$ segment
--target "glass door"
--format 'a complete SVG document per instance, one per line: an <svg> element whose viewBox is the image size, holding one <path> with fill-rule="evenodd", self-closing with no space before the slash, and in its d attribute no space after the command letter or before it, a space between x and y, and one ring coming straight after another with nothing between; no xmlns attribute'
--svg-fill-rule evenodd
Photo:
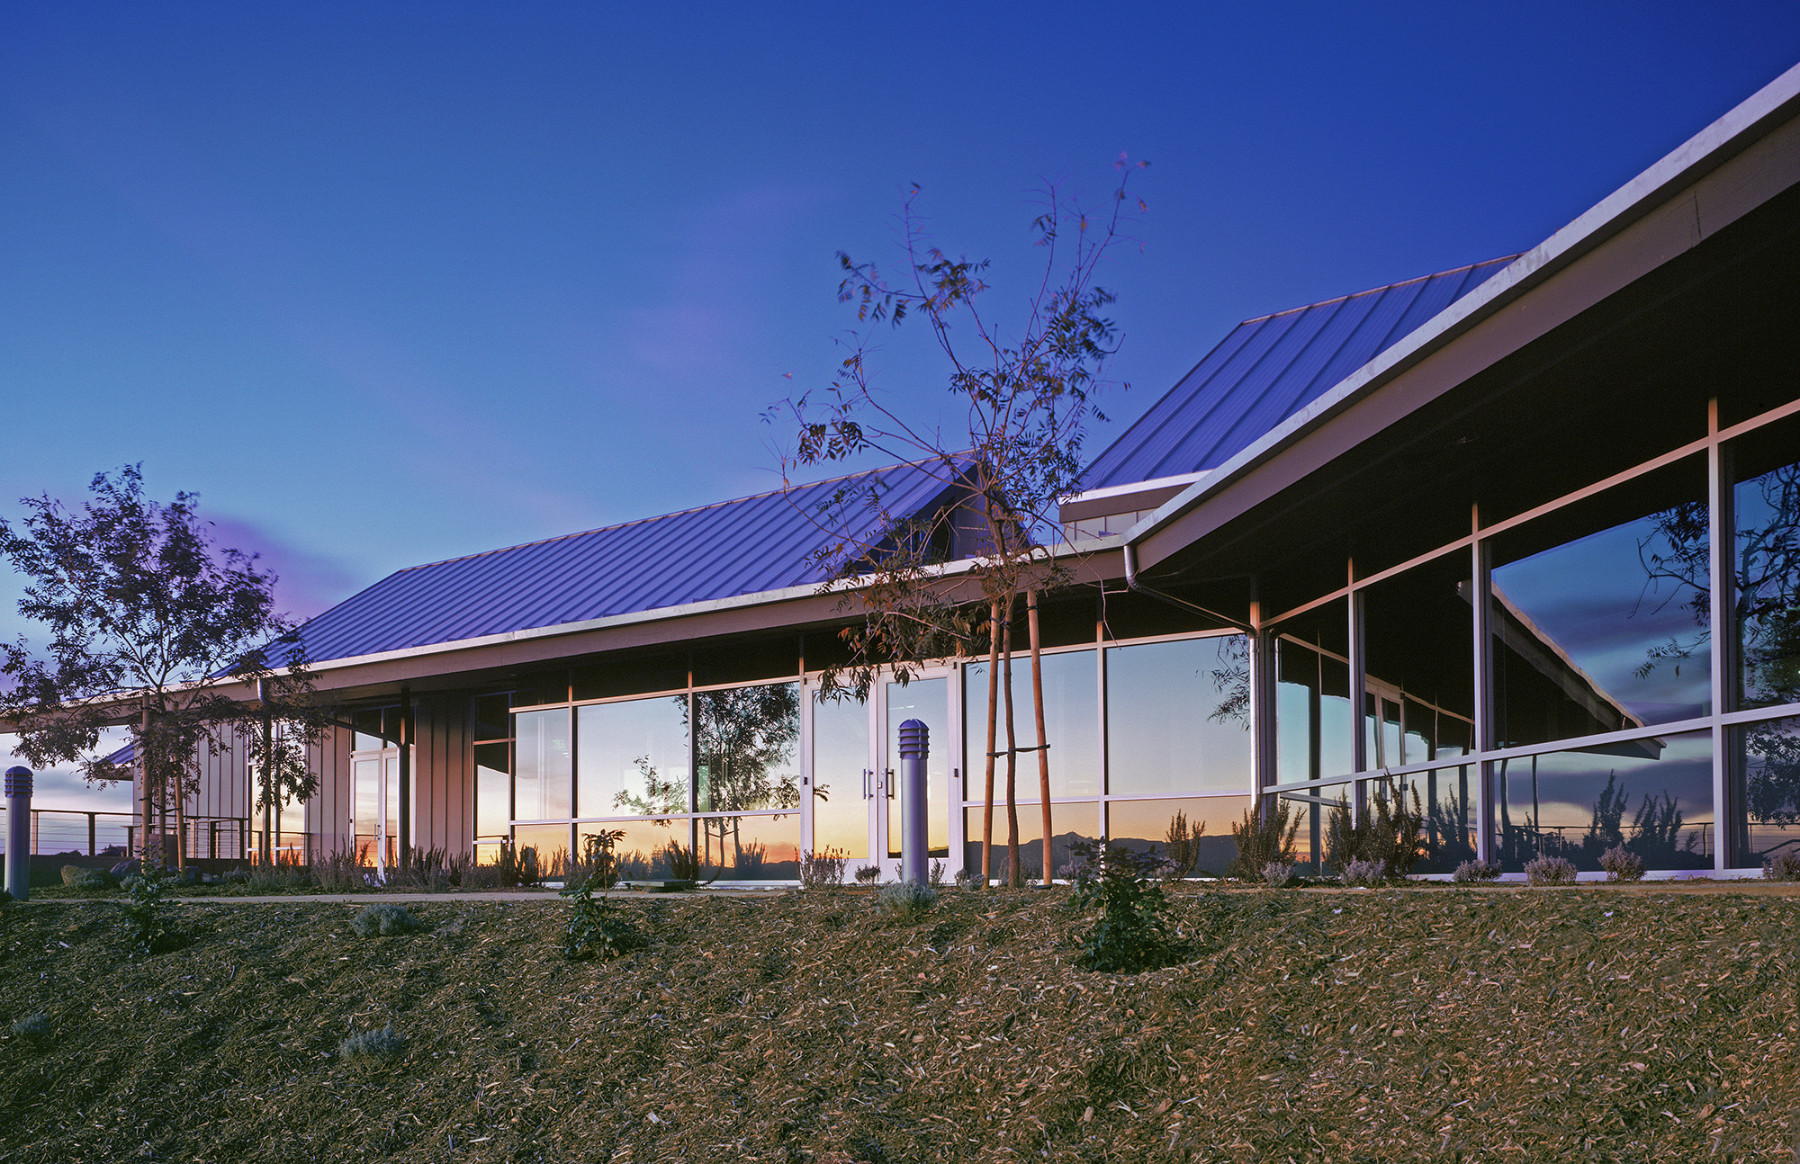
<svg viewBox="0 0 1800 1164"><path fill-rule="evenodd" d="M398 748L390 748L375 752L359 752L353 759L353 822L354 850L359 861L367 861L374 865L378 879L385 881L387 869L396 862L399 830Z"/></svg>
<svg viewBox="0 0 1800 1164"><path fill-rule="evenodd" d="M940 670L924 673L904 685L891 681L883 684L881 705L883 728L879 736L880 752L875 761L883 792L877 810L884 880L898 880L902 853L902 817L904 792L899 751L900 724L916 718L929 728L927 762L927 822L929 859L947 861L950 851L950 821L949 814L953 777L958 774L951 761L960 748L953 733L950 672Z"/></svg>
<svg viewBox="0 0 1800 1164"><path fill-rule="evenodd" d="M815 692L811 698L811 764L808 779L810 814L810 843L802 846L817 856L842 857L845 861L845 882L853 881L856 870L869 863L876 844L873 833L875 815L871 809L879 792L870 752L872 707L852 700L819 700Z"/></svg>

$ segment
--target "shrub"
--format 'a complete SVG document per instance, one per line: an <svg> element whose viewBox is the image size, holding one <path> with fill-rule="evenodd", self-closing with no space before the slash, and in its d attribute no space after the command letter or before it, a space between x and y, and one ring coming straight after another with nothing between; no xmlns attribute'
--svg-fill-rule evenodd
<svg viewBox="0 0 1800 1164"><path fill-rule="evenodd" d="M1463 884L1493 881L1501 875L1500 866L1478 859L1465 860L1457 866L1452 875L1453 882Z"/></svg>
<svg viewBox="0 0 1800 1164"><path fill-rule="evenodd" d="M560 895L570 899L572 911L565 929L564 956L571 960L609 960L629 951L648 945L648 938L603 895L595 897L593 880L583 880L580 884L563 889Z"/></svg>
<svg viewBox="0 0 1800 1164"><path fill-rule="evenodd" d="M128 901L121 906L126 932L134 953L147 956L177 948L186 943L186 936L175 927L170 906L164 896L172 877L167 871L153 865L147 865L140 873L127 879Z"/></svg>
<svg viewBox="0 0 1800 1164"><path fill-rule="evenodd" d="M378 903L363 907L352 916L350 926L353 933L360 937L390 936L408 933L423 929L425 925L402 905L391 903Z"/></svg>
<svg viewBox="0 0 1800 1164"><path fill-rule="evenodd" d="M874 885L879 879L882 873L878 865L864 865L857 869L854 876L859 885Z"/></svg>
<svg viewBox="0 0 1800 1164"><path fill-rule="evenodd" d="M965 869L957 871L954 877L954 882L959 889L974 890L985 888L979 869Z"/></svg>
<svg viewBox="0 0 1800 1164"><path fill-rule="evenodd" d="M315 856L310 868L312 878L320 889L327 892L342 893L363 889L366 885L363 865L358 854L353 849L343 849Z"/></svg>
<svg viewBox="0 0 1800 1164"><path fill-rule="evenodd" d="M280 892L311 887L312 877L304 868L284 862L269 865L259 865L248 871L240 870L226 874L227 882L243 885L257 892Z"/></svg>
<svg viewBox="0 0 1800 1164"><path fill-rule="evenodd" d="M1417 789L1403 790L1397 780L1391 778L1379 782L1369 801L1368 811L1353 814L1346 796L1331 811L1327 824L1327 860L1341 870L1358 861L1381 863L1385 877L1405 877L1422 854L1425 817ZM1406 791L1410 791L1410 808L1407 802Z"/></svg>
<svg viewBox="0 0 1800 1164"><path fill-rule="evenodd" d="M827 847L823 852L803 851L800 864L800 879L803 889L835 889L843 885L847 857L842 851Z"/></svg>
<svg viewBox="0 0 1800 1164"><path fill-rule="evenodd" d="M1265 864L1262 871L1262 880L1272 887L1284 887L1292 877L1294 866L1287 863L1276 861L1272 861Z"/></svg>
<svg viewBox="0 0 1800 1164"><path fill-rule="evenodd" d="M406 1044L405 1036L394 1031L391 1023L378 1030L369 1030L350 1035L341 1042L338 1048L338 1054L342 1060L386 1063L393 1063L403 1056Z"/></svg>
<svg viewBox="0 0 1800 1164"><path fill-rule="evenodd" d="M62 866L60 872L63 885L81 891L102 891L112 888L115 882L106 871L70 864Z"/></svg>
<svg viewBox="0 0 1800 1164"><path fill-rule="evenodd" d="M1341 877L1345 885L1371 887L1379 886L1387 880L1387 868L1381 861L1369 860L1351 860L1342 867Z"/></svg>
<svg viewBox="0 0 1800 1164"><path fill-rule="evenodd" d="M884 887L877 893L872 906L884 920L896 923L915 921L926 913L937 898L937 890L912 880L904 880Z"/></svg>
<svg viewBox="0 0 1800 1164"><path fill-rule="evenodd" d="M534 887L542 880L538 850L533 846L516 847L510 841L501 843L498 863L500 884L504 887Z"/></svg>
<svg viewBox="0 0 1800 1164"><path fill-rule="evenodd" d="M668 869L670 881L686 882L690 885L702 883L703 862L692 847L682 845L678 840L670 840L660 852ZM713 877L703 879L708 883L719 875L715 870Z"/></svg>
<svg viewBox="0 0 1800 1164"><path fill-rule="evenodd" d="M1165 916L1168 904L1161 888L1148 880L1162 859L1101 842L1077 841L1072 847L1084 864L1075 882L1072 902L1078 909L1100 911L1093 928L1083 937L1076 964L1093 971L1131 973L1173 964L1186 952L1173 937Z"/></svg>
<svg viewBox="0 0 1800 1164"><path fill-rule="evenodd" d="M1185 878L1193 872L1199 859L1199 843L1206 830L1206 822L1202 821L1197 827L1191 827L1183 812L1178 811L1172 818L1165 834L1165 858L1169 867L1168 876L1170 880Z"/></svg>
<svg viewBox="0 0 1800 1164"><path fill-rule="evenodd" d="M1763 867L1763 878L1772 881L1788 882L1800 881L1800 852L1789 850L1774 855L1767 860Z"/></svg>
<svg viewBox="0 0 1800 1164"><path fill-rule="evenodd" d="M1232 835L1237 848L1237 857L1231 871L1245 880L1259 879L1265 866L1273 862L1292 864L1296 862L1295 840L1301 821L1291 801L1277 800L1274 804L1250 805L1241 823L1232 826Z"/></svg>
<svg viewBox="0 0 1800 1164"><path fill-rule="evenodd" d="M1599 857L1599 864L1608 874L1608 880L1616 882L1633 882L1641 880L1645 873L1644 861L1637 855L1620 844L1607 850Z"/></svg>
<svg viewBox="0 0 1800 1164"><path fill-rule="evenodd" d="M1577 879L1577 868L1571 861L1559 856L1539 856L1526 863L1524 869L1529 885L1559 885L1574 884Z"/></svg>
<svg viewBox="0 0 1800 1164"><path fill-rule="evenodd" d="M41 1051L50 1047L54 1040L53 1026L47 1015L42 1012L37 1012L12 1022L10 1028L11 1034L32 1049Z"/></svg>
<svg viewBox="0 0 1800 1164"><path fill-rule="evenodd" d="M942 887L946 869L945 862L940 859L931 861L928 873L928 885L935 890Z"/></svg>

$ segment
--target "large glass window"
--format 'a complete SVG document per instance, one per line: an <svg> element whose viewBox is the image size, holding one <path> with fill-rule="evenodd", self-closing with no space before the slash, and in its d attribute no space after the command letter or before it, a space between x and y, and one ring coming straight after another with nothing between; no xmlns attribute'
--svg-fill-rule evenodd
<svg viewBox="0 0 1800 1164"><path fill-rule="evenodd" d="M510 744L504 742L477 744L474 749L475 779L475 835L478 842L498 841L507 835L512 816L511 801Z"/></svg>
<svg viewBox="0 0 1800 1164"><path fill-rule="evenodd" d="M576 709L579 742L577 767L579 812L584 817L659 815L687 810L690 765L685 695L585 706Z"/></svg>
<svg viewBox="0 0 1800 1164"><path fill-rule="evenodd" d="M779 684L696 693L694 697L696 757L696 812L739 812L778 808L796 808L799 803L799 705L797 684Z"/></svg>
<svg viewBox="0 0 1800 1164"><path fill-rule="evenodd" d="M1350 773L1354 768L1352 756L1353 706L1350 699L1347 653L1348 628L1347 605L1341 598L1280 624L1275 642L1276 682L1276 774L1278 783L1297 783Z"/></svg>
<svg viewBox="0 0 1800 1164"><path fill-rule="evenodd" d="M1099 803L1095 801L1052 803L1051 838L1052 876L1065 879L1070 876L1075 844L1082 841L1093 841L1099 836ZM1043 851L1041 802L1019 806L1020 867L1025 881L1041 880ZM982 858L983 807L967 808L964 814L965 833L964 868L979 874ZM1003 803L996 803L994 818L994 849L990 876L1003 883L1009 878L1006 811Z"/></svg>
<svg viewBox="0 0 1800 1164"><path fill-rule="evenodd" d="M1082 651L1040 655L1052 798L1091 797L1100 793L1100 763L1098 741L1098 680L1093 652ZM964 667L965 783L967 799L979 799L983 795L988 687L988 664L981 662ZM1012 666L1013 709L1016 741L1021 748L1037 743L1029 655L1015 656ZM1040 799L1036 753L1020 752L1016 761L1019 798ZM997 709L996 749L1004 749L1004 691Z"/></svg>
<svg viewBox="0 0 1800 1164"><path fill-rule="evenodd" d="M1793 450L1800 445L1800 421L1776 425L1735 446L1738 472L1733 494L1735 535L1733 561L1736 574L1734 621L1738 654L1737 693L1740 708L1800 702L1800 461L1793 460Z"/></svg>
<svg viewBox="0 0 1800 1164"><path fill-rule="evenodd" d="M1249 791L1253 785L1251 749L1247 639L1236 635L1108 648L1107 657L1107 720L1109 791L1115 795L1159 795Z"/></svg>
<svg viewBox="0 0 1800 1164"><path fill-rule="evenodd" d="M718 868L724 880L798 880L800 824L798 814L698 817L699 853L704 869Z"/></svg>
<svg viewBox="0 0 1800 1164"><path fill-rule="evenodd" d="M1732 731L1736 812L1733 865L1752 868L1780 853L1800 853L1800 716L1740 726Z"/></svg>
<svg viewBox="0 0 1800 1164"><path fill-rule="evenodd" d="M1573 750L1499 761L1496 766L1496 829L1500 864L1507 871L1521 871L1525 863L1540 854L1565 857L1586 870L1597 870L1602 852L1621 844L1641 857L1648 869L1712 868L1714 841L1710 734L1694 732L1644 739L1587 750Z"/></svg>
<svg viewBox="0 0 1800 1164"><path fill-rule="evenodd" d="M1546 742L1701 716L1710 712L1708 525L1703 458L1695 458L1565 508L1494 539L1492 622L1498 743L1502 746Z"/></svg>
<svg viewBox="0 0 1800 1164"><path fill-rule="evenodd" d="M547 820L570 817L571 811L571 762L570 715L567 707L548 710L518 713L515 717L516 739L514 785L514 818L522 820Z"/></svg>
<svg viewBox="0 0 1800 1164"><path fill-rule="evenodd" d="M1389 768L1432 759L1426 752L1426 736L1436 736L1438 712L1472 721L1474 661L1472 593L1469 584L1471 557L1465 550L1449 553L1367 587L1362 593L1366 684L1362 695L1365 760L1369 768ZM1408 723L1409 708L1420 722Z"/></svg>
<svg viewBox="0 0 1800 1164"><path fill-rule="evenodd" d="M1107 804L1108 832L1113 842L1134 850L1169 858L1170 844L1179 834L1191 845L1190 856L1194 862L1191 876L1217 876L1226 873L1236 860L1237 850L1231 827L1240 823L1251 802L1250 796L1217 796L1213 797L1161 800L1113 801Z"/></svg>

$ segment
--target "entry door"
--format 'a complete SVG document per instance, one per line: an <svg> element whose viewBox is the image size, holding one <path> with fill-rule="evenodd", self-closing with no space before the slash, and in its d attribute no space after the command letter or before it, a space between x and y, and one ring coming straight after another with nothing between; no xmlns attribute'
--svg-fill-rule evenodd
<svg viewBox="0 0 1800 1164"><path fill-rule="evenodd" d="M934 858L947 858L950 848L951 779L958 771L951 673L941 670L923 674L903 687L893 682L879 684L870 702L809 700L812 745L808 772L810 852L844 856L847 881L863 866L876 865L885 881L898 878L902 844L900 761L898 753L898 727L908 719L920 719L930 728L928 760L928 842Z"/></svg>
<svg viewBox="0 0 1800 1164"><path fill-rule="evenodd" d="M359 752L353 760L353 820L354 848L359 860L370 861L375 867L378 877L385 879L386 871L397 859L399 794L398 781L398 748L391 748L376 752Z"/></svg>

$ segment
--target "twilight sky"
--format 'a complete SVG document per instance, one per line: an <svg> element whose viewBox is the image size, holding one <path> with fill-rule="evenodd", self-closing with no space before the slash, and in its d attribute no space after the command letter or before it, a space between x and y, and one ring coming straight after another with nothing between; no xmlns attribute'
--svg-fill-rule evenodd
<svg viewBox="0 0 1800 1164"><path fill-rule="evenodd" d="M994 258L992 307L1021 300L1035 261L1027 229L1045 180L1103 204L1120 151L1153 163L1133 180L1150 208L1106 267L1125 344L1109 371L1132 386L1106 405L1117 422L1136 417L1241 319L1531 247L1800 58L1800 6L1788 2L1395 4L692 5L392 3L19 3L0 10L0 515L25 493L79 498L94 472L141 460L153 495L194 489L225 540L264 554L284 576L277 594L294 614L312 614L397 568L775 488L779 429L758 420L771 402L829 378L852 316L835 302L835 251L892 262L909 183L946 251ZM929 416L945 397L941 368L906 330L883 341L881 379L906 412ZM0 635L18 634L14 580L0 575Z"/></svg>

